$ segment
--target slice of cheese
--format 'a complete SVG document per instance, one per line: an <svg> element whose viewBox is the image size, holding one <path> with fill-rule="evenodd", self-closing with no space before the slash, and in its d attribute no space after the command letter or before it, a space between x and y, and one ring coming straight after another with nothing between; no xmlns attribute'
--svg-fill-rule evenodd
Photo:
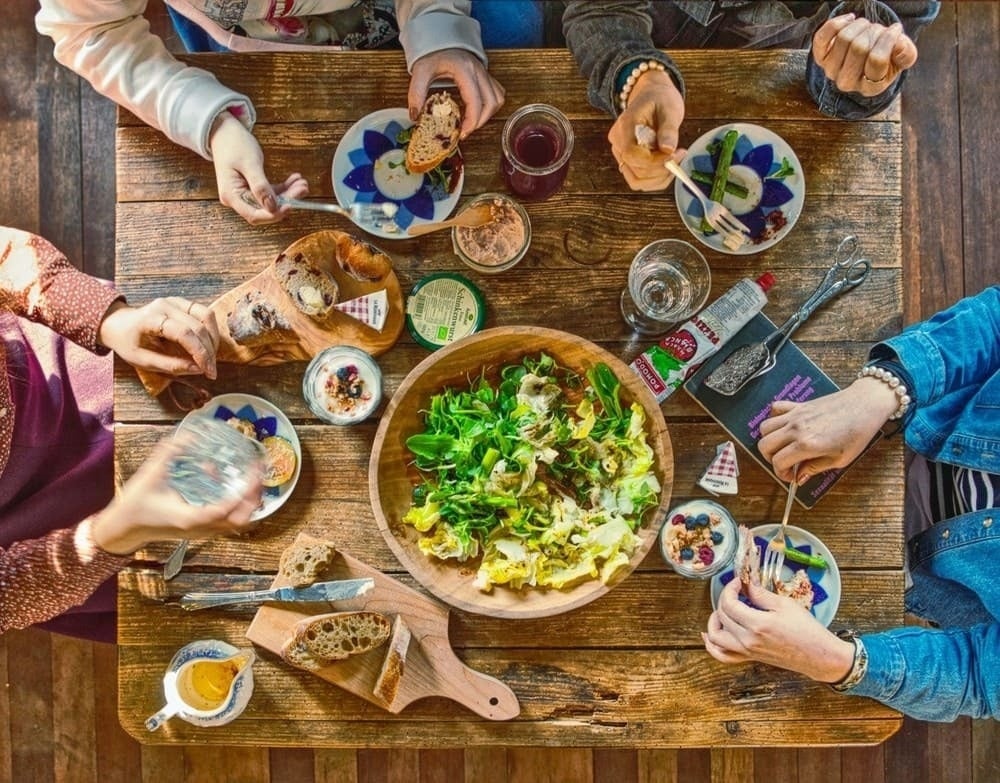
<svg viewBox="0 0 1000 783"><path fill-rule="evenodd" d="M372 293L362 295L353 299L335 304L335 309L349 316L378 331L383 330L388 314L388 298L386 290L383 289Z"/></svg>

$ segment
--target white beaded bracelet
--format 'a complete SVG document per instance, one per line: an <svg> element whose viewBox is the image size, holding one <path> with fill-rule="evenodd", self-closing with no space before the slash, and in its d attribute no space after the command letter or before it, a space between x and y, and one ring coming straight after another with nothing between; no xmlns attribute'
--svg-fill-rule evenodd
<svg viewBox="0 0 1000 783"><path fill-rule="evenodd" d="M666 71L665 66L661 62L654 60L648 60L640 63L635 66L626 80L619 95L619 102L620 108L624 111L627 107L628 98L637 81L642 75L648 71L653 70Z"/></svg>
<svg viewBox="0 0 1000 783"><path fill-rule="evenodd" d="M896 395L898 402L898 406L894 413L889 416L889 420L897 420L902 418L906 413L912 401L907 389L895 375L884 368L873 365L867 365L858 374L857 378L871 377L881 381L889 386Z"/></svg>

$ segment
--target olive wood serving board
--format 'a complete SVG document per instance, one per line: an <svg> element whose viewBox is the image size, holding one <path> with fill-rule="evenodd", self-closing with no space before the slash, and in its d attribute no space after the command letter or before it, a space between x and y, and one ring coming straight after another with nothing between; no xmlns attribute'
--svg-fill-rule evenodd
<svg viewBox="0 0 1000 783"><path fill-rule="evenodd" d="M332 312L324 324L320 324L297 309L273 273L274 263L270 263L255 276L222 294L208 306L218 325L220 340L216 358L218 362L267 366L286 362L307 360L331 345L351 345L374 355L381 355L396 343L404 324L403 297L398 278L393 270L377 281L360 281L346 273L336 259L337 240L344 232L325 230L303 236L282 252L287 256L304 251L311 260L323 266L331 273L339 287L338 302L345 302L362 295L386 289L388 304L387 318L382 330L378 331L339 311ZM238 344L232 337L227 325L228 316L241 296L259 290L290 323L294 332L293 340L250 346ZM166 375L138 370L140 379L150 395L159 396L173 380ZM363 240L355 240L368 245L373 251L388 255Z"/></svg>
<svg viewBox="0 0 1000 783"><path fill-rule="evenodd" d="M322 606L321 612L362 610L379 612L393 618L400 613L412 633L398 690L390 704L374 696L373 690L388 649L388 643L376 649L326 666L313 673L395 714L413 702L427 696L444 696L491 720L509 720L521 712L517 698L509 687L497 679L474 670L462 663L452 649L448 636L449 609L342 551L322 576L324 580L372 577L375 581L375 587L363 596ZM267 603L258 610L246 633L247 639L276 654L291 635L293 626L311 614L306 608L316 610L317 604L304 605ZM301 533L295 543L307 543L316 540ZM285 586L288 582L280 576L273 581L272 587Z"/></svg>

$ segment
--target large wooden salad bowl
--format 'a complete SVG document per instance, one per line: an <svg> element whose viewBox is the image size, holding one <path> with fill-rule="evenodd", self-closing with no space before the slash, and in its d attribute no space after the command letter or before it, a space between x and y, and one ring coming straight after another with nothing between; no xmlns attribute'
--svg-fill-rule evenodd
<svg viewBox="0 0 1000 783"><path fill-rule="evenodd" d="M416 366L403 381L383 414L372 450L369 474L370 495L376 520L385 539L402 564L430 592L452 606L470 612L510 618L529 618L553 615L577 608L603 595L635 569L653 545L670 503L673 476L672 446L660 407L636 375L620 359L586 340L564 332L537 327L517 326L490 329L440 349ZM421 477L405 444L408 437L424 430L423 414L431 397L449 386L467 388L470 380L501 366L544 352L560 365L582 374L598 362L605 362L620 380L623 407L637 400L645 410L647 435L655 454L655 471L662 488L657 508L647 511L638 533L640 541L628 564L609 585L595 578L564 589L526 587L519 590L498 586L485 593L473 584L479 562L442 561L425 555L417 546L421 533L401 520L411 506L412 490Z"/></svg>

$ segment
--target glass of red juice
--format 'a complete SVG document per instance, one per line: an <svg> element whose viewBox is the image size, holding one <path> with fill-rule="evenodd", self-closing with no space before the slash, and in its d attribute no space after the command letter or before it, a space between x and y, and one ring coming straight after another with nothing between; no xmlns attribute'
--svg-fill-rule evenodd
<svg viewBox="0 0 1000 783"><path fill-rule="evenodd" d="M526 200L545 200L559 190L565 180L574 143L573 129L567 117L555 107L545 104L530 104L522 107L512 114L503 128L501 169L506 185L511 192Z"/></svg>

